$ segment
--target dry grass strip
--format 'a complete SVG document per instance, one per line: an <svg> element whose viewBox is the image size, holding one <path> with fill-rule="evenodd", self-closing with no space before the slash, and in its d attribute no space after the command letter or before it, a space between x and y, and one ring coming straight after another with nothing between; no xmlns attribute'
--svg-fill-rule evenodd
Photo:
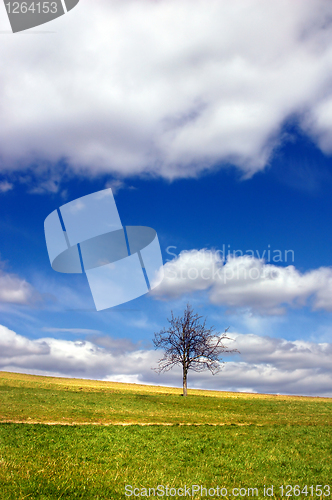
<svg viewBox="0 0 332 500"><path fill-rule="evenodd" d="M13 420L2 420L0 424L6 424L10 423L17 424L44 425L54 426L58 425L65 426L84 426L88 425L101 426L143 426L141 427L148 426L226 426L224 425L248 426L253 425L258 426L262 426L265 424L239 423L224 422L222 423L210 423L206 422L202 423L183 423L151 422L105 422L107 423L99 422L61 422L57 421L49 422L32 421L32 420L27 421Z"/></svg>

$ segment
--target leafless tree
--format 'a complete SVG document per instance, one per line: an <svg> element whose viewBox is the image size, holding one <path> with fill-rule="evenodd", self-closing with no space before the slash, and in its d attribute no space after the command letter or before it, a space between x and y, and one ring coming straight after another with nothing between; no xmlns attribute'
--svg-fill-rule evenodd
<svg viewBox="0 0 332 500"><path fill-rule="evenodd" d="M158 373L170 370L176 365L181 365L183 373L183 396L187 396L187 383L188 371L191 370L198 372L208 369L213 375L219 372L223 363L220 357L222 353L240 352L236 349L228 349L223 342L225 340L232 340L227 335L228 327L223 334L215 332L213 327L206 328L206 319L201 323L202 316L195 314L190 304L187 304L183 316L175 317L171 311L171 319L167 319L170 325L159 332L154 334L153 342L156 349L160 348L164 349L164 356L159 360L158 367L153 369Z"/></svg>

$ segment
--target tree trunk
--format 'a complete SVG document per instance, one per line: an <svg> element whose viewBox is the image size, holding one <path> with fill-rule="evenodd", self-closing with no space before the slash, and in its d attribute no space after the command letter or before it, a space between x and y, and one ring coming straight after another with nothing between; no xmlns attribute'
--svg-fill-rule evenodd
<svg viewBox="0 0 332 500"><path fill-rule="evenodd" d="M184 367L183 370L183 396L187 396L187 371Z"/></svg>

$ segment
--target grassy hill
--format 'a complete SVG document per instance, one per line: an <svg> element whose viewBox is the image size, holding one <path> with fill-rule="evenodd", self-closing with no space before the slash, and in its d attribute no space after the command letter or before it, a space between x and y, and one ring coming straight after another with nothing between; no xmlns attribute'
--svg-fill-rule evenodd
<svg viewBox="0 0 332 500"><path fill-rule="evenodd" d="M215 498L251 497L264 498L264 489L274 485L273 498L286 498L285 492L303 498L331 498L332 484L331 452L332 446L332 399L189 390L188 398L180 397L180 389L96 381L33 376L0 372L0 499L56 499L61 498L108 499L137 498L150 492L150 498L182 497L176 491L183 487L202 486L202 492L190 489L191 495L186 498L205 498L205 487L208 498L213 498L211 487L215 489ZM286 485L298 485L300 489L291 489ZM130 494L136 486L136 496ZM158 484L165 489L156 490Z"/></svg>

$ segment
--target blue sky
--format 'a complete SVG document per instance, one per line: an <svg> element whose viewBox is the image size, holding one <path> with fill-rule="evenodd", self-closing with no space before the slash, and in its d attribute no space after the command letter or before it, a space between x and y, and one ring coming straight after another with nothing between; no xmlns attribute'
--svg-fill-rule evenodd
<svg viewBox="0 0 332 500"><path fill-rule="evenodd" d="M239 348L241 354L224 357L228 361L220 375L192 374L188 387L331 396L332 321L332 84L329 73L332 62L332 37L326 26L331 5L309 1L297 6L281 1L278 7L251 0L243 3L244 13L238 12L229 0L205 9L201 0L176 2L127 1L120 5L114 0L97 2L91 23L92 7L81 3L69 14L52 22L53 34L2 35L4 75L0 96L3 130L0 134L0 260L0 342L4 351L0 358L1 370L148 383L179 385L179 370L158 377L152 370L159 356L152 348L153 333L165 326L171 310L180 315L188 302L220 332L230 326L231 346ZM163 256L165 279L155 291L123 305L96 312L85 275L57 274L50 266L43 229L44 219L63 203L112 186L122 225L148 225L157 231ZM217 256L223 249L236 255L221 263ZM8 30L5 13L1 11L1 29ZM180 20L187 20L183 33L178 31ZM287 16L282 37L277 30ZM214 270L219 268L222 278L212 278ZM248 274L233 277L236 269ZM254 260L239 255L253 253ZM253 266L260 278L249 272ZM195 29L200 18L201 32Z"/></svg>

